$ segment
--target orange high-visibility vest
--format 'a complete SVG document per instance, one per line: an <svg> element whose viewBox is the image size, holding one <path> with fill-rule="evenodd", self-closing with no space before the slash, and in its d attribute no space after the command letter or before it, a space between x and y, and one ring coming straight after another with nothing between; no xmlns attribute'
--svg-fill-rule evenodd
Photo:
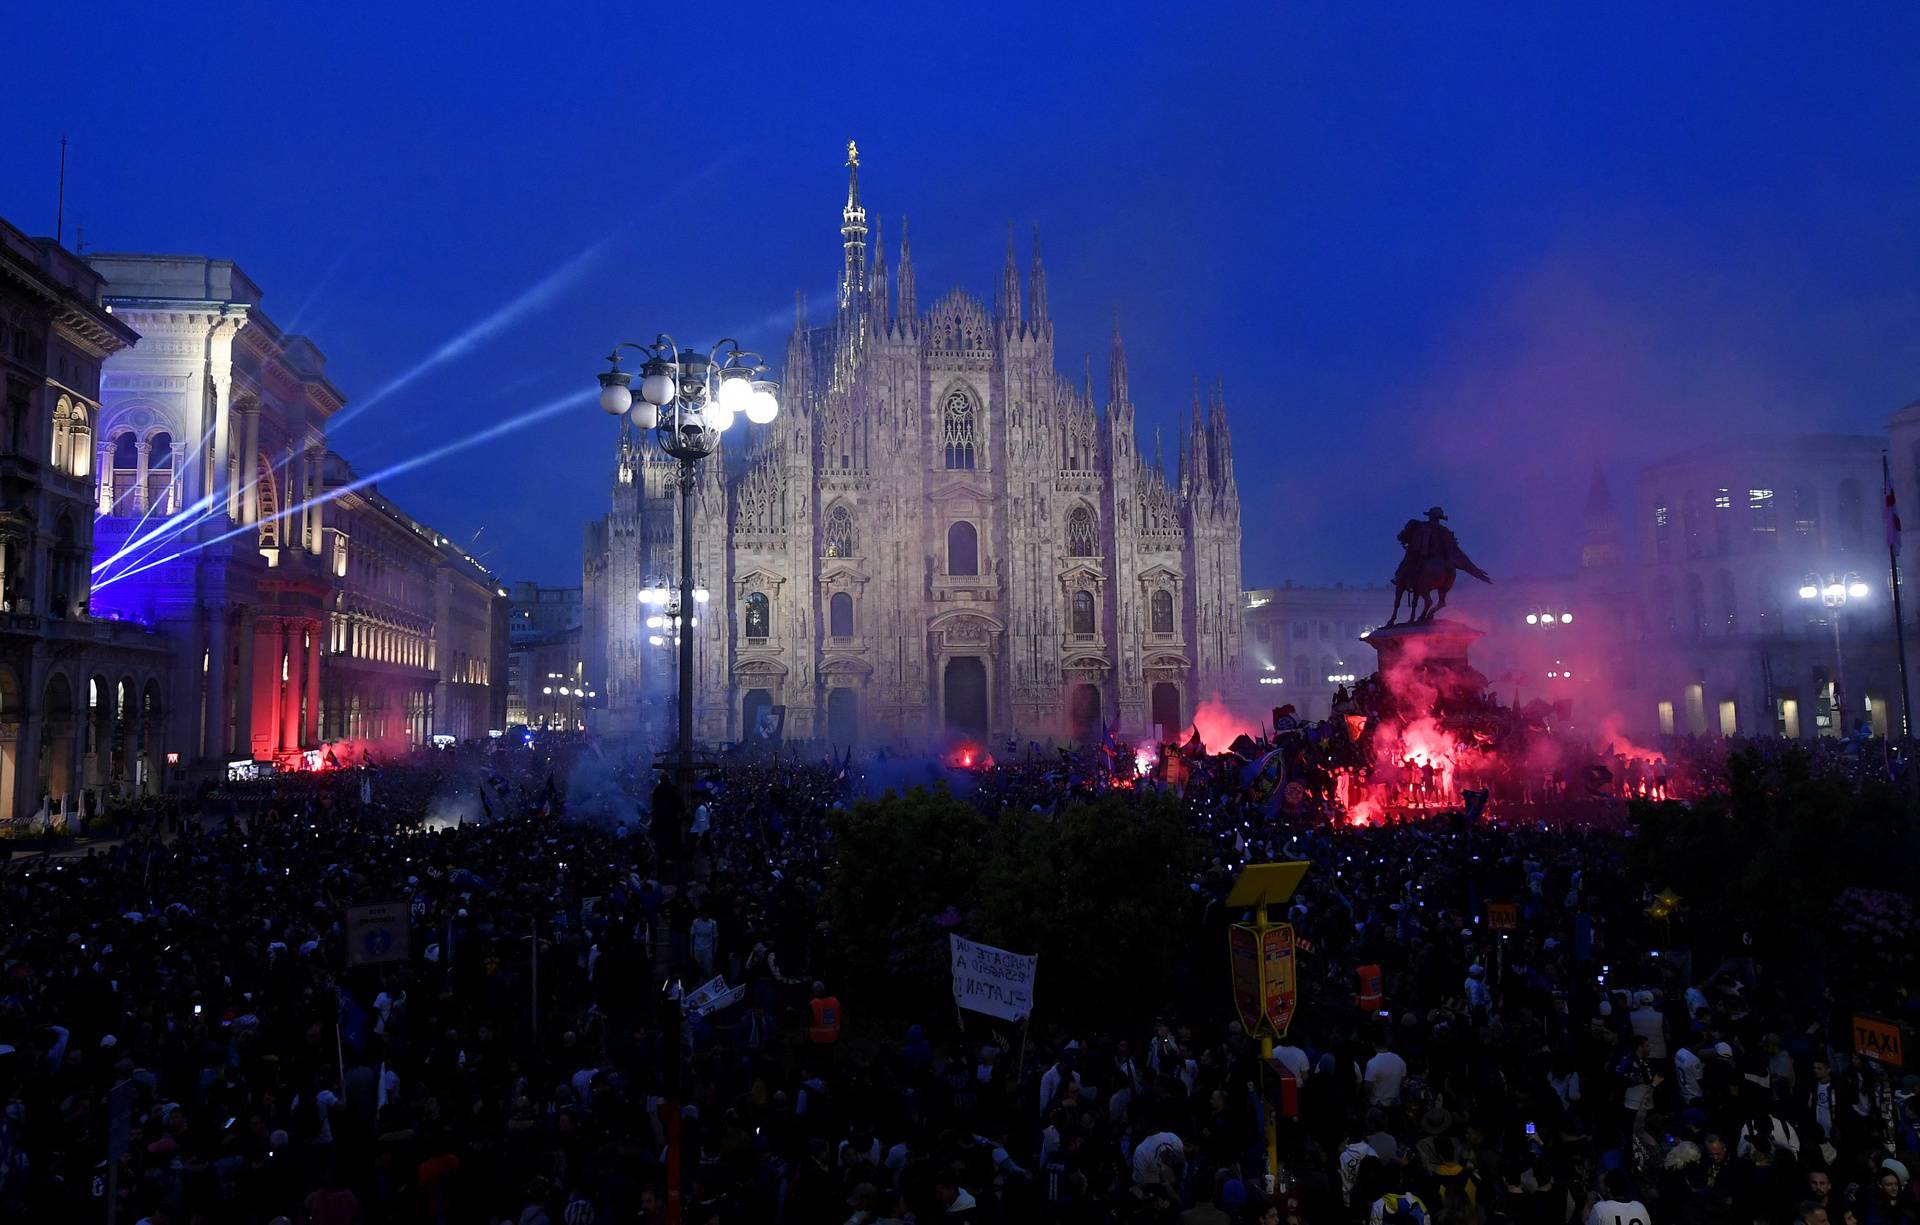
<svg viewBox="0 0 1920 1225"><path fill-rule="evenodd" d="M1360 1009L1367 1012L1377 1012L1384 1004L1382 968L1377 965L1370 964L1357 967L1358 987L1357 1004Z"/></svg>
<svg viewBox="0 0 1920 1225"><path fill-rule="evenodd" d="M841 1028L841 1006L836 996L826 996L813 999L810 1004L811 1018L809 1037L812 1042L818 1044L831 1044L837 1041Z"/></svg>

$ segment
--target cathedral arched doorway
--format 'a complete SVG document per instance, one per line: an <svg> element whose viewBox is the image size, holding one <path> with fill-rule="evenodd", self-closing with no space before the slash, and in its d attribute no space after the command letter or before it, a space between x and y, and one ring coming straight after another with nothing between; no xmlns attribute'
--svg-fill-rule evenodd
<svg viewBox="0 0 1920 1225"><path fill-rule="evenodd" d="M1073 685L1069 697L1069 719L1072 739L1079 744L1094 744L1098 739L1103 729L1101 698L1098 686L1087 683Z"/></svg>
<svg viewBox="0 0 1920 1225"><path fill-rule="evenodd" d="M846 747L855 744L858 738L858 694L856 690L844 687L837 687L829 690L827 697L827 732L830 743L836 746Z"/></svg>
<svg viewBox="0 0 1920 1225"><path fill-rule="evenodd" d="M762 715L770 709L773 703L771 692L765 689L755 688L747 691L743 699L741 733L741 740L750 740L756 737Z"/></svg>
<svg viewBox="0 0 1920 1225"><path fill-rule="evenodd" d="M945 726L951 731L984 739L988 731L988 708L987 675L984 662L978 656L956 656L946 662L943 675L943 709Z"/></svg>
<svg viewBox="0 0 1920 1225"><path fill-rule="evenodd" d="M1162 681L1154 684L1151 695L1151 716L1157 738L1162 744L1176 740L1183 729L1181 714L1181 701L1178 688L1174 683Z"/></svg>

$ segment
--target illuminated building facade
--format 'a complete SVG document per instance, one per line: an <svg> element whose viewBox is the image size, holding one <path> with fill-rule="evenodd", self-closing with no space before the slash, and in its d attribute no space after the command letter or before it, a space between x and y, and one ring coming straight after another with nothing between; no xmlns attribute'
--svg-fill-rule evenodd
<svg viewBox="0 0 1920 1225"><path fill-rule="evenodd" d="M1327 718L1336 688L1374 670L1373 652L1360 641L1361 635L1385 622L1394 601L1390 586L1303 586L1288 582L1281 586L1248 590L1243 595L1245 677L1238 691L1261 713L1290 703L1302 719Z"/></svg>
<svg viewBox="0 0 1920 1225"><path fill-rule="evenodd" d="M0 488L0 825L28 821L37 815L97 811L106 796L152 792L163 780L168 646L148 625L102 617L90 601L88 570L94 539L92 505L101 415L101 367L106 358L134 344L138 334L102 302L103 281L87 264L49 238L32 238L0 221Z"/></svg>
<svg viewBox="0 0 1920 1225"><path fill-rule="evenodd" d="M1137 446L1126 356L1116 329L1108 358L1106 397L1057 373L1047 280L1036 241L1024 276L1010 242L991 306L958 288L923 306L903 223L897 277L890 273L876 223L871 263L857 156L850 156L847 198L839 217L842 256L836 317L816 327L799 310L785 352L781 415L768 427L737 426L703 468L695 508L696 580L712 597L694 609L697 736L710 743L740 738L769 707L784 707L787 737L836 744L930 744L955 735L1087 742L1109 724L1128 736L1183 728L1198 702L1241 681L1240 510L1226 411L1218 389L1203 408L1197 389L1174 480ZM650 438L626 436L618 448L611 514L589 526L585 552L586 668L607 687L589 725L611 733L671 734L675 663L671 626L648 625L662 611L636 598L649 581L678 575L675 470Z"/></svg>
<svg viewBox="0 0 1920 1225"><path fill-rule="evenodd" d="M525 581L512 585L508 635L510 654L507 723L535 728L576 729L584 722L584 713L601 699L599 677L587 676L582 645L583 591L581 587L548 587Z"/></svg>
<svg viewBox="0 0 1920 1225"><path fill-rule="evenodd" d="M475 617L490 617L495 581L449 545L387 504L370 485L350 492L351 475L326 447L326 422L346 401L325 375L325 356L308 338L283 332L260 307L261 292L233 262L199 257L103 254L89 260L109 284L106 303L141 339L109 360L102 374L94 491L94 609L150 623L170 640L174 654L166 694L166 744L188 770L217 771L236 761L311 764L325 739L349 736L388 747L419 743L451 719L464 729L493 673L494 654L482 652ZM450 583L447 615L460 619L461 648L442 656L451 626L441 621L443 580Z"/></svg>

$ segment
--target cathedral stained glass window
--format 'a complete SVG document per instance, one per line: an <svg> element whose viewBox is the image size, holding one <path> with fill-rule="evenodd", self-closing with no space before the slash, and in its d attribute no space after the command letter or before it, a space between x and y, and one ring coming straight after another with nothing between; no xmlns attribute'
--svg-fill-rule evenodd
<svg viewBox="0 0 1920 1225"><path fill-rule="evenodd" d="M1071 608L1071 633L1089 635L1095 633L1095 612L1094 599L1091 593L1085 590L1078 590L1072 593Z"/></svg>
<svg viewBox="0 0 1920 1225"><path fill-rule="evenodd" d="M746 636L750 639L763 639L769 636L770 608L768 597L762 592L755 591L748 594L745 600L745 620Z"/></svg>
<svg viewBox="0 0 1920 1225"><path fill-rule="evenodd" d="M1079 506L1070 511L1067 523L1068 555L1074 557L1093 557L1098 555L1097 540L1093 516L1085 506Z"/></svg>
<svg viewBox="0 0 1920 1225"><path fill-rule="evenodd" d="M1171 594L1164 590L1158 590L1153 593L1151 601L1151 631L1158 634L1170 634L1174 632L1174 623L1173 602Z"/></svg>
<svg viewBox="0 0 1920 1225"><path fill-rule="evenodd" d="M977 433L977 414L973 403L964 392L954 392L947 399L943 415L942 432L945 468L951 470L970 470L975 468Z"/></svg>
<svg viewBox="0 0 1920 1225"><path fill-rule="evenodd" d="M824 556L831 558L849 558L854 556L854 538L853 523L850 512L843 506L836 506L829 513L826 521L824 537Z"/></svg>

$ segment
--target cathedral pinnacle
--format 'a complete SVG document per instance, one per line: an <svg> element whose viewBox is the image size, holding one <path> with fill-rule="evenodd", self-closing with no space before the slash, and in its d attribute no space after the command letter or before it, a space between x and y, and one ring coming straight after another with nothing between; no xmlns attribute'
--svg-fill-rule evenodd
<svg viewBox="0 0 1920 1225"><path fill-rule="evenodd" d="M1033 321L1037 324L1047 323L1049 317L1046 276L1042 260L1038 222L1035 220L1033 227L1032 251L1029 284L1030 307Z"/></svg>
<svg viewBox="0 0 1920 1225"><path fill-rule="evenodd" d="M849 140L847 165L849 172L848 200L843 210L843 224L841 230L843 237L844 262L839 304L843 316L856 315L866 308L867 280L866 243L867 217L859 197L859 162L856 144Z"/></svg>
<svg viewBox="0 0 1920 1225"><path fill-rule="evenodd" d="M1127 360L1120 327L1118 308L1115 307L1112 338L1110 350L1110 400L1115 405L1127 405L1130 401Z"/></svg>
<svg viewBox="0 0 1920 1225"><path fill-rule="evenodd" d="M917 310L915 279L911 259L907 217L903 215L901 225L901 235L899 281L899 317L904 321L910 321L915 318Z"/></svg>
<svg viewBox="0 0 1920 1225"><path fill-rule="evenodd" d="M1022 317L1020 280L1016 263L1013 222L1009 221L1007 225L1006 253L996 305L997 312L1005 324L1017 330Z"/></svg>

